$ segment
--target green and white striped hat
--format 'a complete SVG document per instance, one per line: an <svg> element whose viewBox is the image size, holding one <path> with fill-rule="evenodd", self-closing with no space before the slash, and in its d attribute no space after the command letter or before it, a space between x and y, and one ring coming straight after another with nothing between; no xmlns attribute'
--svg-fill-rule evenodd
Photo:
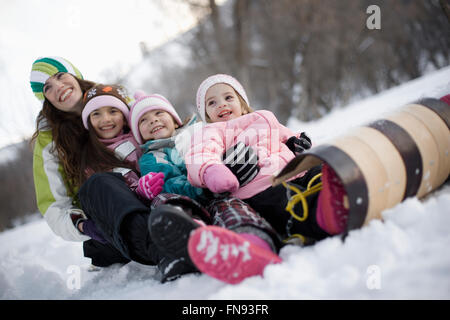
<svg viewBox="0 0 450 320"><path fill-rule="evenodd" d="M30 77L30 82L32 90L35 95L40 101L44 101L43 87L47 79L59 72L66 72L71 74L80 79L83 79L83 77L79 70L71 63L67 60L61 57L41 57L33 62Z"/></svg>

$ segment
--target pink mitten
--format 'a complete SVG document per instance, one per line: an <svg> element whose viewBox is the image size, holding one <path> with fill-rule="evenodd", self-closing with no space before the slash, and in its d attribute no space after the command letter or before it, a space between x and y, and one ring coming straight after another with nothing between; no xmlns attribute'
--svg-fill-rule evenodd
<svg viewBox="0 0 450 320"><path fill-rule="evenodd" d="M239 182L236 177L225 165L221 164L215 164L208 167L205 171L203 175L203 179L206 186L209 190L215 193L220 193L228 191L232 193L239 189Z"/></svg>
<svg viewBox="0 0 450 320"><path fill-rule="evenodd" d="M135 192L142 197L147 199L152 200L162 191L164 183L164 173L161 172L157 173L151 172L141 177L138 182L138 186Z"/></svg>

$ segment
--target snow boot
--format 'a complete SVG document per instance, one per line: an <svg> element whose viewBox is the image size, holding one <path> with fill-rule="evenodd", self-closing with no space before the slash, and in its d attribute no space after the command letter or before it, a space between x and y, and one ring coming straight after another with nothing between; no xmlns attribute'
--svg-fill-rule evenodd
<svg viewBox="0 0 450 320"><path fill-rule="evenodd" d="M189 237L192 231L201 226L201 224L197 222L185 212L184 212L182 207L176 205L164 204L155 208L151 213L149 217L148 224L150 235L157 248L164 256L168 256L174 259L180 259L193 270L196 270L189 257L187 246Z"/></svg>
<svg viewBox="0 0 450 320"><path fill-rule="evenodd" d="M319 225L323 230L332 235L340 234L344 232L347 225L348 215L349 209L347 196L343 184L332 169L324 162L322 172L322 189L319 195L318 201L316 218Z"/></svg>
<svg viewBox="0 0 450 320"><path fill-rule="evenodd" d="M162 283L175 280L183 275L193 273L199 273L199 271L188 262L186 262L184 258L175 258L168 256L161 258L157 266L158 268L158 272L155 276L155 279L159 280Z"/></svg>
<svg viewBox="0 0 450 320"><path fill-rule="evenodd" d="M207 226L198 229L193 232L189 240L188 249L191 260L197 267L200 271L226 283L235 284L242 282L245 278L257 275L262 275L265 267L269 264L282 262L281 258L270 250L264 248L259 241L254 242L250 237L243 236L227 229L215 226Z"/></svg>

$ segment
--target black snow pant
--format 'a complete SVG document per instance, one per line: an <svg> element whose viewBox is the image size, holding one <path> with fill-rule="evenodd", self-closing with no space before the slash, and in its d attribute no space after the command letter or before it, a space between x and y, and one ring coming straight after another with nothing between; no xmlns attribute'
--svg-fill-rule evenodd
<svg viewBox="0 0 450 320"><path fill-rule="evenodd" d="M131 261L124 257L119 250L118 251L115 247L108 243L102 243L92 239L83 242L83 248L84 256L90 258L92 265L100 267L106 267L116 263L125 264Z"/></svg>
<svg viewBox="0 0 450 320"><path fill-rule="evenodd" d="M150 208L138 199L128 186L120 173L94 173L83 185L78 192L81 206L87 217L93 221L108 243L102 244L94 240L86 241L83 247L85 256L91 258L94 265L105 266L114 263L125 263L130 260L149 265L154 265L158 263L161 256L151 239L148 229L147 223L150 212Z"/></svg>
<svg viewBox="0 0 450 320"><path fill-rule="evenodd" d="M270 187L262 192L250 198L244 200L256 211L271 224L271 225L284 239L294 234L299 234L315 240L320 240L329 236L317 223L316 218L317 201L319 192L306 198L308 205L308 217L305 221L301 222L292 217L290 213L285 210L290 196L284 185L278 185L274 187ZM295 185L302 191L306 190L308 182L317 174L321 172L321 166L317 166L310 169L303 177L295 179L289 182ZM294 212L299 216L303 215L301 202L294 207ZM313 185L321 180L316 180Z"/></svg>

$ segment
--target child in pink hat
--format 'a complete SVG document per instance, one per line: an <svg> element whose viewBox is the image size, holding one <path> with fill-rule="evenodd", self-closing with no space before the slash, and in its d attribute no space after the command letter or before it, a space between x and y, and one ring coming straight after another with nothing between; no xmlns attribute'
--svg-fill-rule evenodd
<svg viewBox="0 0 450 320"><path fill-rule="evenodd" d="M195 200L202 196L202 189L192 186L187 179L187 173L183 157L183 135L189 136L189 131L196 121L196 117L192 117L189 122L184 125L175 109L166 97L159 94L153 94L149 95L142 91L138 91L134 94L135 102L131 109L129 116L129 121L133 135L136 140L141 146L143 154L139 161L139 167L143 176L148 175L162 174L164 178L163 192L177 194L187 196ZM143 180L142 183L151 183Z"/></svg>
<svg viewBox="0 0 450 320"><path fill-rule="evenodd" d="M198 88L196 100L200 117L207 123L200 134L193 137L190 150L186 157L189 181L195 186L207 188L216 193L229 192L233 196L245 201L273 226L278 233L287 237L295 234L314 240L319 240L331 235L341 233L345 230L347 215L342 203L338 209L343 209L344 213L338 216L334 207L326 205L318 206L323 198L328 203L341 199L344 195L342 185L335 183L335 174L324 166L323 178L324 186L320 195L316 192L306 198L306 209L299 204L292 209L298 214L294 215L285 210L287 205L286 190L282 185L272 187L272 176L285 167L295 156L311 146L311 141L304 134L296 133L280 124L272 112L265 110L253 111L249 104L249 100L243 87L235 78L224 74L216 74L205 79ZM194 231L189 240L189 253L194 264L203 272L228 283L237 283L249 276L262 274L265 266L282 260L273 258L274 253L257 236L250 238L229 231L207 226ZM236 142L241 142L252 147L257 152L259 172L252 172L254 176L243 184L229 168L222 161L221 154ZM290 182L302 191L306 190L309 182L314 186L321 180L312 181L322 170L321 166L317 166L292 178Z"/></svg>

